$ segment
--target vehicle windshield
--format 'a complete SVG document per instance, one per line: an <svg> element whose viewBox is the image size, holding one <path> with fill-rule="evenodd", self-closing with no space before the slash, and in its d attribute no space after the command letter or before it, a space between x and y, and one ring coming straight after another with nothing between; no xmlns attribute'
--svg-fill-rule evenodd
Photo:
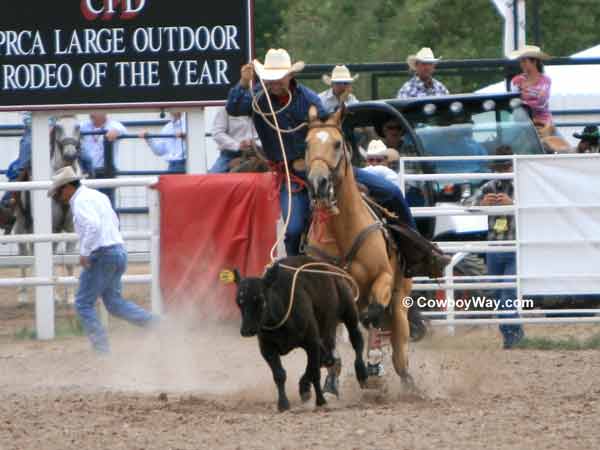
<svg viewBox="0 0 600 450"><path fill-rule="evenodd" d="M511 145L515 154L538 154L543 152L534 127L526 111L522 108L511 109L507 104L505 108L498 107L488 111L481 109L468 109L458 114L453 114L447 111L443 113L437 113L427 116L424 112L408 114L406 116L423 145L425 156L468 156L493 155L498 147L502 145ZM441 173L460 173L483 172L489 171L486 161L439 161L428 164L430 171Z"/></svg>

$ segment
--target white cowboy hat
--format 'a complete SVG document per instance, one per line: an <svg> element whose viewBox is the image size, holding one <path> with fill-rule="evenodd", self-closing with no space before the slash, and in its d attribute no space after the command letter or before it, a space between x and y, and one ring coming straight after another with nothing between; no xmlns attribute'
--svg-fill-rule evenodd
<svg viewBox="0 0 600 450"><path fill-rule="evenodd" d="M435 58L434 54L431 48L423 47L418 53L414 55L409 55L407 58L407 62L411 70L416 70L416 62L418 62L430 64L434 64L438 62L441 58Z"/></svg>
<svg viewBox="0 0 600 450"><path fill-rule="evenodd" d="M525 45L525 46L510 53L510 59L533 58L543 60L550 59L550 56L541 50L540 47L531 45Z"/></svg>
<svg viewBox="0 0 600 450"><path fill-rule="evenodd" d="M52 178L52 186L48 189L47 193L48 197L53 197L58 189L63 186L74 181L80 180L84 178L84 177L77 175L71 166L67 166L58 170Z"/></svg>
<svg viewBox="0 0 600 450"><path fill-rule="evenodd" d="M382 140L372 140L369 144L367 151L367 157L387 157L387 147Z"/></svg>
<svg viewBox="0 0 600 450"><path fill-rule="evenodd" d="M352 76L348 68L344 65L339 65L334 67L332 71L331 76L326 74L322 75L322 80L326 85L330 85L333 83L351 83L358 79L359 74Z"/></svg>
<svg viewBox="0 0 600 450"><path fill-rule="evenodd" d="M271 81L280 80L290 73L294 73L302 71L305 65L301 60L293 64L292 65L289 53L284 49L271 49L266 53L264 65L257 60L253 60L253 64L257 75L262 79L266 81Z"/></svg>

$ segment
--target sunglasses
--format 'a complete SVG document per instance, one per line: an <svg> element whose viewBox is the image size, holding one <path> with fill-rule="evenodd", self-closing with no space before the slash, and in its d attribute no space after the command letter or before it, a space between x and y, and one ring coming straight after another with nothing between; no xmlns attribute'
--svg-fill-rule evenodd
<svg viewBox="0 0 600 450"><path fill-rule="evenodd" d="M347 86L351 85L353 83L347 82L333 82L334 85Z"/></svg>
<svg viewBox="0 0 600 450"><path fill-rule="evenodd" d="M385 126L384 129L387 130L402 130L402 127L399 125L393 125L391 126Z"/></svg>

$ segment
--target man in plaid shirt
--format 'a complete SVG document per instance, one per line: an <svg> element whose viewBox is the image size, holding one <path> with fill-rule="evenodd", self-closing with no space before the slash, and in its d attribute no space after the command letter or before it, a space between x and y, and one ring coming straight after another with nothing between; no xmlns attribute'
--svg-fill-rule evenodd
<svg viewBox="0 0 600 450"><path fill-rule="evenodd" d="M466 204L471 205L494 206L513 205L514 188L512 180L491 180L483 185ZM510 240L515 240L515 227L514 216L490 216L488 218L489 225L488 236L489 241ZM514 253L488 253L486 259L489 275L514 275L516 271L516 259ZM503 348L508 349L514 347L524 336L523 325L509 325L503 324L498 327L503 336ZM498 289L495 293L495 299L500 300L500 310L512 310L514 305L506 303L508 299L515 300L518 292L513 288ZM491 166L495 172L512 172L512 162L508 160L499 160L493 162ZM499 156L507 156L513 154L511 147L504 145L497 148L495 154ZM501 316L508 318L519 318L518 312L513 315Z"/></svg>
<svg viewBox="0 0 600 450"><path fill-rule="evenodd" d="M405 83L398 92L397 98L405 98L431 96L440 96L449 94L448 89L440 82L432 77L435 69L435 64L440 60L434 57L432 50L428 48L423 48L415 55L411 55L407 58L407 62L411 70L415 72L415 76Z"/></svg>

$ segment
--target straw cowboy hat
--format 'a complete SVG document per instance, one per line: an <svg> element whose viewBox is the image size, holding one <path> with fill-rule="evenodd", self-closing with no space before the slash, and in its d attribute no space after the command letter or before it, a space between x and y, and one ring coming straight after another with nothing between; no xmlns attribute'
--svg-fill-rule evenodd
<svg viewBox="0 0 600 450"><path fill-rule="evenodd" d="M409 55L407 58L407 62L409 66L413 71L416 70L416 63L419 62L429 64L434 64L438 62L441 58L435 58L434 54L431 48L423 47L418 53L414 55Z"/></svg>
<svg viewBox="0 0 600 450"><path fill-rule="evenodd" d="M325 84L330 86L333 83L351 83L358 79L359 74L352 76L348 68L344 65L339 65L334 67L332 71L331 76L326 74L322 75L322 80Z"/></svg>
<svg viewBox="0 0 600 450"><path fill-rule="evenodd" d="M367 158L371 157L380 158L384 159L387 155L387 147L382 140L372 140L369 144L367 151Z"/></svg>
<svg viewBox="0 0 600 450"><path fill-rule="evenodd" d="M302 71L305 65L301 60L292 64L289 53L284 49L269 49L266 55L264 65L257 60L253 62L256 73L262 79L266 81L272 81L279 80L291 73L296 73Z"/></svg>
<svg viewBox="0 0 600 450"><path fill-rule="evenodd" d="M48 197L52 197L55 195L59 188L74 181L80 180L84 178L84 177L77 175L71 166L67 166L58 170L52 178L52 185L47 192Z"/></svg>
<svg viewBox="0 0 600 450"><path fill-rule="evenodd" d="M525 45L525 46L510 53L510 59L532 58L541 60L545 60L550 58L550 56L541 50L540 47L531 45Z"/></svg>

